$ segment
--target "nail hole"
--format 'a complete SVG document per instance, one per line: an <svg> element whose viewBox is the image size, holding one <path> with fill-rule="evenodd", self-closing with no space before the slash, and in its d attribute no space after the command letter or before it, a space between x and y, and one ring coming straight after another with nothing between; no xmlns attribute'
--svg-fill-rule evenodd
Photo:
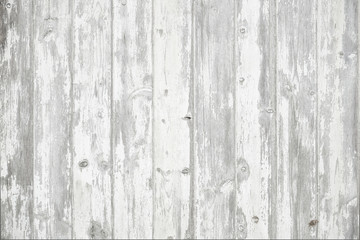
<svg viewBox="0 0 360 240"><path fill-rule="evenodd" d="M274 113L274 110L270 108L265 111L268 113Z"/></svg>
<svg viewBox="0 0 360 240"><path fill-rule="evenodd" d="M259 218L257 216L253 216L252 219L252 220L254 223L258 223L259 222Z"/></svg>
<svg viewBox="0 0 360 240"><path fill-rule="evenodd" d="M312 220L309 222L309 226L312 227L316 225L317 225L317 224L319 221L315 219L316 220Z"/></svg>
<svg viewBox="0 0 360 240"><path fill-rule="evenodd" d="M312 90L308 93L312 96L315 95L315 91Z"/></svg>
<svg viewBox="0 0 360 240"><path fill-rule="evenodd" d="M240 30L241 33L245 33L246 29L245 27L241 27Z"/></svg>
<svg viewBox="0 0 360 240"><path fill-rule="evenodd" d="M241 171L244 172L246 172L246 168L247 169L244 165L242 168L241 166Z"/></svg>
<svg viewBox="0 0 360 240"><path fill-rule="evenodd" d="M189 168L184 168L181 172L181 173L186 175L189 174Z"/></svg>
<svg viewBox="0 0 360 240"><path fill-rule="evenodd" d="M188 114L184 117L182 118L185 120L191 120L192 119L191 115Z"/></svg>
<svg viewBox="0 0 360 240"><path fill-rule="evenodd" d="M239 80L240 83L242 84L245 80L245 78L241 77Z"/></svg>
<svg viewBox="0 0 360 240"><path fill-rule="evenodd" d="M7 3L6 6L8 9L11 8L11 3Z"/></svg>
<svg viewBox="0 0 360 240"><path fill-rule="evenodd" d="M88 166L88 161L89 160L85 159L79 162L79 166L82 168L84 168Z"/></svg>

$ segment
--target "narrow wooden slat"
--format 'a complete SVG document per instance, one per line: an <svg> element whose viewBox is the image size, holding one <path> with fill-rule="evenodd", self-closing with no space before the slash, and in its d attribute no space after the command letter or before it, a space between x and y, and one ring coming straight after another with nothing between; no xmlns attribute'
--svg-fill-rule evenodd
<svg viewBox="0 0 360 240"><path fill-rule="evenodd" d="M278 139L277 168L277 238L315 238L317 225L309 225L310 222L316 223L317 218L317 132L316 127L317 113L316 51L316 1L304 0L299 1L291 0L280 0L277 5L278 18L277 23L277 135Z"/></svg>
<svg viewBox="0 0 360 240"><path fill-rule="evenodd" d="M235 111L236 146L235 150L236 154L237 189L236 238L248 238L252 239L269 238L271 207L270 203L271 197L271 164L275 158L275 123L276 119L275 112L275 92L276 88L273 70L275 62L270 61L275 53L271 46L273 34L270 27L270 1L263 1L245 0L236 2L236 47L235 52L236 56Z"/></svg>
<svg viewBox="0 0 360 240"><path fill-rule="evenodd" d="M7 1L1 0L0 5L0 115L0 147L1 169L1 239L20 239L32 237L33 201L33 86L33 67L32 58L33 54L32 37L32 1Z"/></svg>
<svg viewBox="0 0 360 240"><path fill-rule="evenodd" d="M125 1L114 1L113 12L113 126L112 138L113 144L114 170L114 238L151 238L153 230L153 176L152 153L152 113L153 109L152 100L152 1L148 0Z"/></svg>
<svg viewBox="0 0 360 240"><path fill-rule="evenodd" d="M358 165L357 140L358 128L357 124L358 104L358 86L359 82L358 69L358 14L357 9L359 5L358 1L352 0L330 1L320 0L319 4L318 23L318 70L319 118L319 210L318 237L324 239L359 239L359 212L358 203L359 199L358 184Z"/></svg>
<svg viewBox="0 0 360 240"><path fill-rule="evenodd" d="M194 124L194 182L195 234L195 238L235 238L235 210L236 206L235 197L235 166L234 145L235 141L234 126L234 1L206 1L194 1L194 114L193 118Z"/></svg>
<svg viewBox="0 0 360 240"><path fill-rule="evenodd" d="M111 0L78 0L74 2L72 11L73 19L73 97L73 167L73 186L74 190L73 203L73 238L110 238L112 234L112 222L111 183L112 163L110 157L110 143L111 93Z"/></svg>
<svg viewBox="0 0 360 240"><path fill-rule="evenodd" d="M154 220L154 239L161 239L172 238L177 239L190 237L189 225L190 189L190 134L189 127L192 121L192 114L189 110L190 84L191 40L192 1L175 0L175 1L154 0L154 27L153 31L154 61L154 95L153 99L154 109L154 136L153 140L154 146L155 191Z"/></svg>
<svg viewBox="0 0 360 240"><path fill-rule="evenodd" d="M34 238L58 239L63 238L67 239L71 238L71 185L71 172L70 139L71 101L70 97L71 81L69 68L70 31L71 15L68 1L57 1L43 0L34 2L34 120L34 188Z"/></svg>

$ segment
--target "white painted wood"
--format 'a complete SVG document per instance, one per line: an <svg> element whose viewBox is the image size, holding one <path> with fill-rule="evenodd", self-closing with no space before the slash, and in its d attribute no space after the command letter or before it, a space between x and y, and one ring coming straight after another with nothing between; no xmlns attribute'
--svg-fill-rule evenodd
<svg viewBox="0 0 360 240"><path fill-rule="evenodd" d="M188 238L192 235L189 228L190 194L190 127L192 123L192 113L189 107L191 75L191 38L192 2L180 0L171 1L155 0L154 5L153 48L154 56L154 94L153 98L154 112L154 135L153 139L154 149L154 199L154 238L158 239L175 238L173 239Z"/></svg>
<svg viewBox="0 0 360 240"><path fill-rule="evenodd" d="M35 239L44 238L67 239L71 238L72 228L71 214L72 208L71 156L70 152L71 110L71 79L69 62L71 19L69 2L65 1L55 2L57 1L41 0L34 4L34 59L34 158L34 230L33 235Z"/></svg>
<svg viewBox="0 0 360 240"><path fill-rule="evenodd" d="M237 1L235 26L236 39L235 52L236 56L235 97L235 128L236 138L235 142L236 170L237 207L236 212L236 237L254 239L269 238L270 200L270 193L271 163L275 157L275 80L270 71L273 63L269 61L272 53L270 46L270 1L249 1Z"/></svg>
<svg viewBox="0 0 360 240"><path fill-rule="evenodd" d="M234 88L235 84L234 75L234 1L194 1L194 8L194 62L194 121L194 187L195 215L194 238L235 238L235 211L236 207L235 188L235 162L234 145L235 141L234 126Z"/></svg>
<svg viewBox="0 0 360 240"><path fill-rule="evenodd" d="M152 64L152 1L114 1L113 12L113 90L113 128L112 132L114 169L114 238L151 238L153 234L153 156L153 142L153 122L152 118L153 112L152 94L153 89Z"/></svg>
<svg viewBox="0 0 360 240"><path fill-rule="evenodd" d="M355 0L326 1L322 0L228 0L224 1L206 0L89 0L64 1L52 0L27 1L13 0L0 0L0 150L1 172L1 239L59 238L102 239L198 238L351 239L359 238L360 147L359 22L359 2Z"/></svg>
<svg viewBox="0 0 360 240"><path fill-rule="evenodd" d="M357 33L358 17L357 9L359 1L319 1L318 24L318 68L319 121L319 222L318 237L324 239L359 239L359 200L357 162L358 164L357 141L358 128L357 123L359 78L358 73L358 37Z"/></svg>
<svg viewBox="0 0 360 240"><path fill-rule="evenodd" d="M33 234L33 157L33 75L33 64L31 60L33 55L32 30L32 6L31 2L25 1L1 1L0 8L0 105L0 147L1 169L1 239L12 238L18 239L25 238L31 238Z"/></svg>
<svg viewBox="0 0 360 240"><path fill-rule="evenodd" d="M110 157L110 137L111 129L110 125L111 111L111 13L111 1L96 0L90 1L80 0L74 2L72 11L73 19L73 48L72 52L73 66L73 84L72 88L73 102L73 115L72 119L73 129L72 133L73 141L73 164L72 168L73 174L73 238L112 238L112 210L111 183L112 163Z"/></svg>
<svg viewBox="0 0 360 240"><path fill-rule="evenodd" d="M316 238L317 226L317 202L318 198L317 187L317 152L318 148L317 137L317 93L316 36L316 1L296 1L280 0L277 5L277 115L277 136L278 140L277 165L277 200L278 204L277 231L276 238L307 238L305 239Z"/></svg>

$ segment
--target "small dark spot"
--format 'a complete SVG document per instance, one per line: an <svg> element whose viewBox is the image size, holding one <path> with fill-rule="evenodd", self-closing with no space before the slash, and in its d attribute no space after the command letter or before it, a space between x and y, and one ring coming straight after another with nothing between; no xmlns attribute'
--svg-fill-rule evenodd
<svg viewBox="0 0 360 240"><path fill-rule="evenodd" d="M164 95L167 96L168 96L168 89L165 89L164 91Z"/></svg>
<svg viewBox="0 0 360 240"><path fill-rule="evenodd" d="M184 168L181 172L181 173L186 175L189 174L189 168Z"/></svg>
<svg viewBox="0 0 360 240"><path fill-rule="evenodd" d="M252 219L252 220L254 223L258 223L259 222L259 218L257 216L253 216Z"/></svg>
<svg viewBox="0 0 360 240"><path fill-rule="evenodd" d="M161 122L165 124L165 119L160 120L163 121Z"/></svg>
<svg viewBox="0 0 360 240"><path fill-rule="evenodd" d="M156 172L161 172L163 171L159 168L155 169L158 171Z"/></svg>
<svg viewBox="0 0 360 240"><path fill-rule="evenodd" d="M186 120L191 120L192 118L190 114L188 114L184 116L183 119Z"/></svg>
<svg viewBox="0 0 360 240"><path fill-rule="evenodd" d="M315 219L316 220L311 220L309 223L309 227L313 227L313 226L317 225L317 224L319 221Z"/></svg>
<svg viewBox="0 0 360 240"><path fill-rule="evenodd" d="M240 30L241 33L245 33L246 32L246 28L245 27L241 27Z"/></svg>
<svg viewBox="0 0 360 240"><path fill-rule="evenodd" d="M103 114L102 111L99 111L98 113L98 117L101 118L103 118Z"/></svg>
<svg viewBox="0 0 360 240"><path fill-rule="evenodd" d="M157 31L161 37L163 34L163 29L157 29Z"/></svg>
<svg viewBox="0 0 360 240"><path fill-rule="evenodd" d="M6 8L9 8L7 9L11 8L11 3L8 2L6 5Z"/></svg>
<svg viewBox="0 0 360 240"><path fill-rule="evenodd" d="M88 164L89 164L87 159L83 159L83 160L79 162L79 166L82 168L84 168L88 166Z"/></svg>
<svg viewBox="0 0 360 240"><path fill-rule="evenodd" d="M343 57L344 56L344 52L340 51L339 54L340 57Z"/></svg>

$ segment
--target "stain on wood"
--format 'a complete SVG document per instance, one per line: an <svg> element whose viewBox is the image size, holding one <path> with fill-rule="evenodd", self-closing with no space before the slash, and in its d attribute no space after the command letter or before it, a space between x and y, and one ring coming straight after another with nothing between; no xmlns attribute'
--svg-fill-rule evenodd
<svg viewBox="0 0 360 240"><path fill-rule="evenodd" d="M42 0L36 1L0 0L0 150L1 172L1 239L185 239L211 238L264 239L355 239L359 239L360 149L360 68L359 59L360 45L359 2L355 0L326 1L322 0L228 0L224 1L208 0L110 0L72 1Z"/></svg>

